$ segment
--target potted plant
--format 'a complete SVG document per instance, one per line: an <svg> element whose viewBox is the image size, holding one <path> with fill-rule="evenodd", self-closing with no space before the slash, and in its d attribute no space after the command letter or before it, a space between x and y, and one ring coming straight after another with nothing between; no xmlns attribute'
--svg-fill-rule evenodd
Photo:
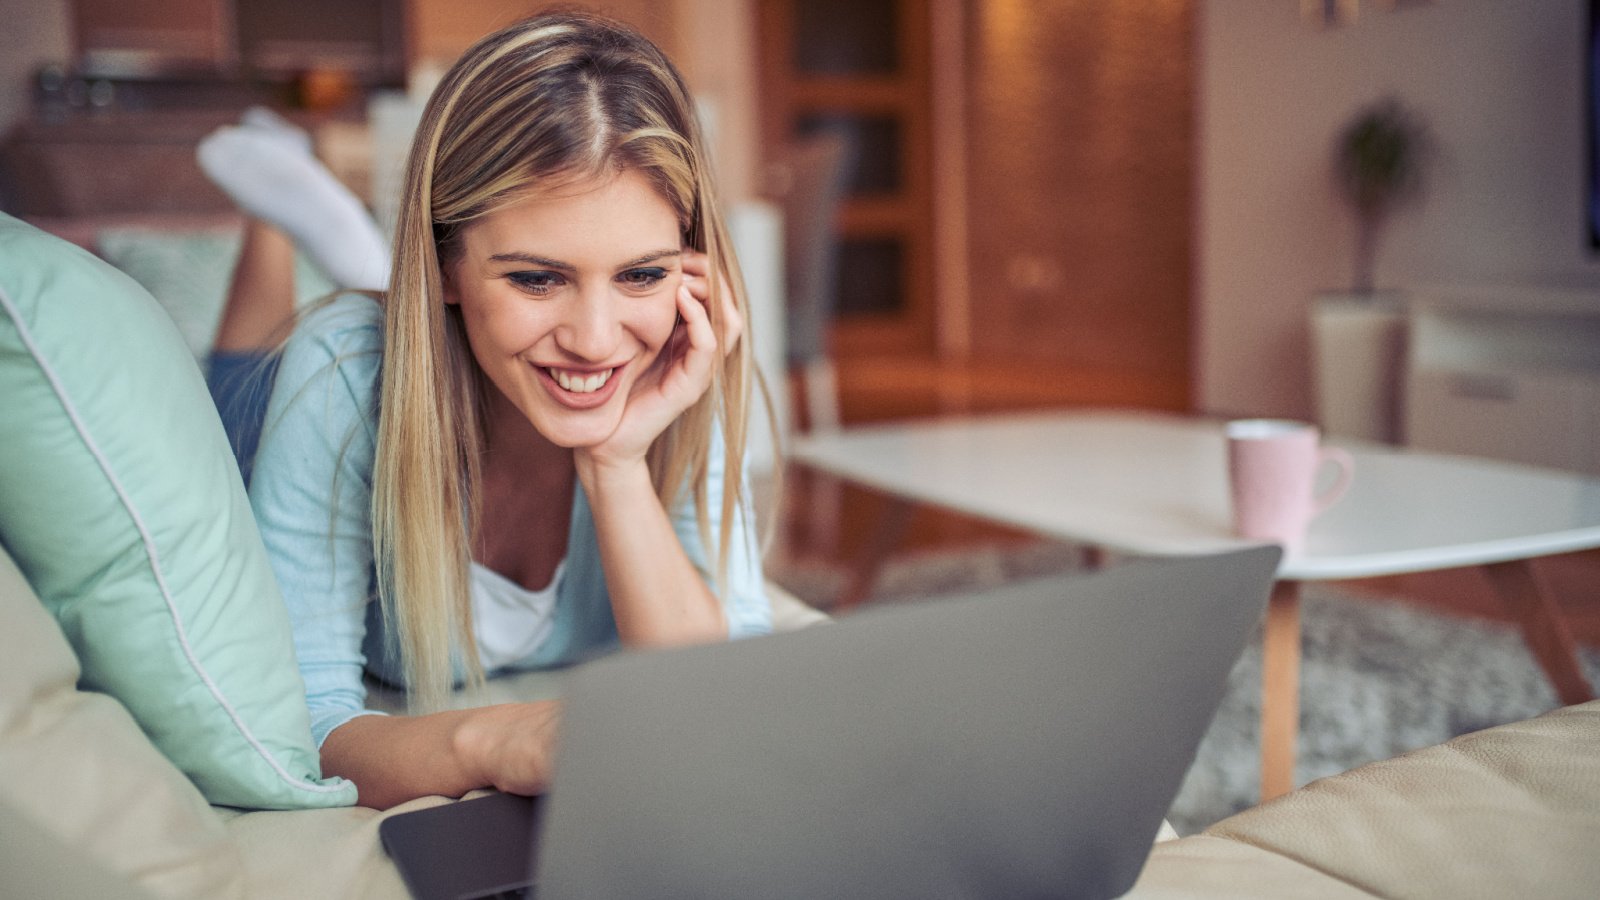
<svg viewBox="0 0 1600 900"><path fill-rule="evenodd" d="M1355 214L1357 238L1352 288L1355 293L1371 295L1377 246L1384 226L1394 212L1423 198L1426 187L1432 141L1424 121L1390 96L1360 110L1337 136L1334 147L1333 172L1339 194Z"/></svg>
<svg viewBox="0 0 1600 900"><path fill-rule="evenodd" d="M1337 134L1332 147L1332 176L1337 193L1353 213L1356 235L1351 290L1320 293L1314 306L1312 327L1314 370L1319 421L1329 433L1394 443L1400 437L1399 391L1406 337L1404 311L1396 293L1376 291L1374 276L1378 247L1385 228L1394 213L1424 199L1434 144L1424 120L1391 96L1360 109Z"/></svg>

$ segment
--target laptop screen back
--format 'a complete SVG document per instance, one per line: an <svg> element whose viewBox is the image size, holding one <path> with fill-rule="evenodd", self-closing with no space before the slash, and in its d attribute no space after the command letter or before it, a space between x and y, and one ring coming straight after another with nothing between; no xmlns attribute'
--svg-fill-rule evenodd
<svg viewBox="0 0 1600 900"><path fill-rule="evenodd" d="M1136 563L1090 577L1056 578L1001 588L978 596L868 612L801 632L689 650L623 655L586 666L571 678L560 758L542 838L538 878L540 897L943 897L1116 896L1130 888L1225 689L1226 676L1258 622L1280 551L1258 548L1214 557Z"/></svg>

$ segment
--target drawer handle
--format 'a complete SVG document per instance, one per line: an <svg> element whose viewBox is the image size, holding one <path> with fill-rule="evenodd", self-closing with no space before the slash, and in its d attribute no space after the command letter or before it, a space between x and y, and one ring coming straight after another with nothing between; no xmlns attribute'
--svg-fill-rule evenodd
<svg viewBox="0 0 1600 900"><path fill-rule="evenodd" d="M1478 375L1457 375L1451 379L1450 388L1453 395L1461 398L1507 402L1514 400L1517 392L1515 381L1508 376Z"/></svg>

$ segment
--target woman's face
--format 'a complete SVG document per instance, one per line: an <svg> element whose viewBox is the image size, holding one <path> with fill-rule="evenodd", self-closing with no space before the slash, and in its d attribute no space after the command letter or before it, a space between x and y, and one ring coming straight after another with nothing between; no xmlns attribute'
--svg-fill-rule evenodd
<svg viewBox="0 0 1600 900"><path fill-rule="evenodd" d="M671 338L677 317L675 295L681 280L681 230L675 210L640 172L630 171L528 198L476 220L461 232L460 251L446 270L446 302L459 305L472 353L491 381L545 438L562 447L592 447L615 431L629 395Z"/></svg>

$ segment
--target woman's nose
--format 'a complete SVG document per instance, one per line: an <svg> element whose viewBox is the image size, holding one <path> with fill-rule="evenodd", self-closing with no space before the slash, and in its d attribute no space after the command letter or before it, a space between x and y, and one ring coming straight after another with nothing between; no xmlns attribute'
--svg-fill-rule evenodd
<svg viewBox="0 0 1600 900"><path fill-rule="evenodd" d="M567 304L561 321L556 330L556 342L565 351L582 360L593 362L604 362L613 356L618 346L622 328L609 293L604 291L585 291Z"/></svg>

